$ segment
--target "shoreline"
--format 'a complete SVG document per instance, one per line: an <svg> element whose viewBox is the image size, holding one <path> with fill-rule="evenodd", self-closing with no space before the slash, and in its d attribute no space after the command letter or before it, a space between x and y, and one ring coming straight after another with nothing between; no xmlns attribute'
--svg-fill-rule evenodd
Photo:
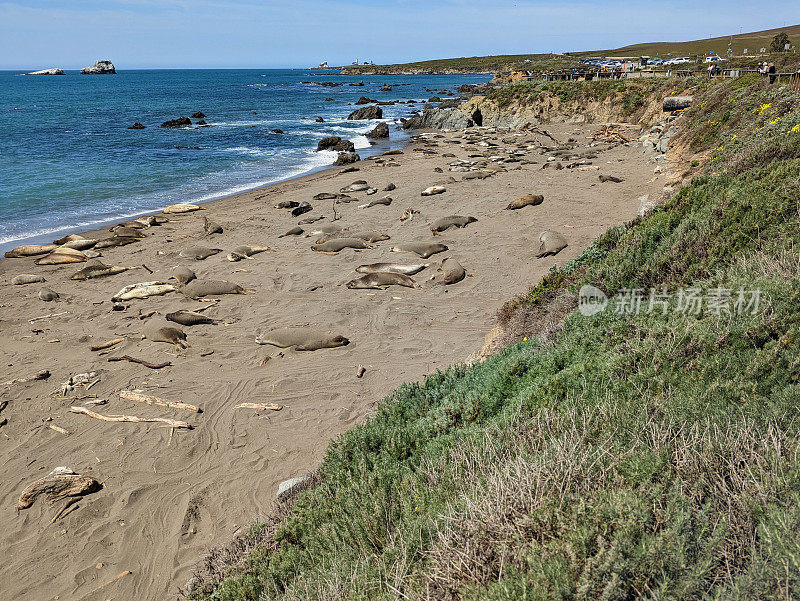
<svg viewBox="0 0 800 601"><path fill-rule="evenodd" d="M48 244L54 239L73 234L80 235L102 231L123 221L154 214L160 214L165 205L159 208L135 212L106 219L99 220L95 223L82 225L71 225L59 226L50 232L28 236L0 243L0 261L4 258L1 254L23 244ZM186 201L192 204L205 205L228 199L233 199L239 196L297 180L321 174L329 170L343 169L346 167L336 167L332 165L315 166L302 173L279 178L267 184L257 185L232 193L223 193L219 196L201 201ZM349 166L358 166L370 157L378 156L383 153L393 150L406 148L412 134L396 140L391 139L387 142L379 142L366 148L357 149L356 152L364 158ZM392 122L390 126L396 126L397 122ZM377 123L370 120L370 124ZM362 133L355 137L362 137Z"/></svg>

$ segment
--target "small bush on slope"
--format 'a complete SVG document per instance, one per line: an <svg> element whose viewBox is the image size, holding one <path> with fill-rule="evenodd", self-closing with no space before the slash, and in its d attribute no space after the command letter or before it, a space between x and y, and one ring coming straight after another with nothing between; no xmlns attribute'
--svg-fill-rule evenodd
<svg viewBox="0 0 800 601"><path fill-rule="evenodd" d="M197 596L210 599L624 599L786 599L800 595L800 459L797 380L800 375L800 262L797 258L800 161L791 151L768 163L699 179L660 211L601 237L583 259L572 264L555 287L594 282L610 293L626 288L690 285L704 288L761 289L764 301L756 315L616 314L609 311L590 320L572 312L555 341L545 347L533 342L516 344L472 369L459 366L398 389L382 404L376 417L333 443L319 471L319 485L301 495L271 542L221 583L211 583ZM791 150L800 134L786 129L784 144ZM742 165L734 150L721 150L723 160ZM738 125L742 137L764 135ZM715 135L735 135L723 127Z"/></svg>

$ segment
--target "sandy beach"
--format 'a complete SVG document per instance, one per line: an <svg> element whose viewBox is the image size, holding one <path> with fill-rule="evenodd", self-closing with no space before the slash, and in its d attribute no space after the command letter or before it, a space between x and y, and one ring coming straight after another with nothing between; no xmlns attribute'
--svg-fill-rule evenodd
<svg viewBox="0 0 800 601"><path fill-rule="evenodd" d="M552 266L572 259L606 229L636 217L641 195L658 198L667 176L656 174L639 147L590 142L601 124L544 126L558 142L538 133L485 130L425 134L398 154L356 164L360 171L342 174L340 167L206 204L200 212L167 216L170 222L142 230L147 236L134 244L100 250L102 263L132 268L118 275L81 281L70 279L85 263L38 267L32 258L0 259L0 399L9 402L0 415L0 504L0 546L6 551L0 573L0 597L7 599L174 600L207 549L227 542L271 509L279 481L313 472L331 439L368 418L375 405L398 385L465 360L482 346L501 304L542 277ZM112 296L129 283L169 280L174 266L190 267L200 279L224 280L241 285L249 293L190 300L179 292L119 303L125 310L112 310ZM20 512L15 505L25 488L61 465L102 482L102 489L84 497L51 523L64 501L49 506L41 499ZM305 352L255 343L256 333L287 326L312 326L349 338L348 346ZM328 255L310 250L320 235L279 237L304 219L321 215L325 219L301 226L307 233L332 224L357 232L380 232L390 239ZM420 287L359 290L346 287L359 265L381 262L431 264L413 277ZM217 325L176 326L187 334L188 349L141 338L146 323L173 311L201 308ZM111 423L68 411L73 405L103 414L186 420L194 428L173 430L158 423ZM486 179L463 179L467 172L449 170L459 160L494 164L513 155L517 159ZM164 399L198 405L202 414L121 399L119 391L136 389ZM445 286L430 280L445 257L455 258L468 272L463 282ZM389 252L396 245L416 241L444 243L449 250L424 260L414 254ZM353 202L335 204L333 200L312 201L319 193L334 192L363 179L378 193L352 192ZM536 258L541 231L559 231L570 244L555 256ZM429 223L450 215L474 216L478 221L432 236ZM91 388L78 387L62 396L61 385L73 375L96 371ZM271 249L235 263L226 255L240 245L262 245ZM223 250L201 262L179 257L179 252L198 245ZM597 154L581 166L562 154L544 170L553 149L570 147L573 154ZM513 211L504 207L524 194L543 194L543 204ZM314 210L298 217L274 206L284 201L311 202ZM17 274L41 274L47 282L12 286ZM125 355L168 367L157 369L107 358ZM278 403L281 411L234 408L241 403ZM222 225L223 234L205 235L203 217ZM58 292L60 299L46 303L37 296L43 286ZM444 181L445 193L421 197L422 190ZM386 195L393 199L389 206L358 207ZM124 571L131 572L95 594L83 597ZM89 347L119 338L125 341L95 352ZM108 228L84 234L87 238L108 238ZM44 371L50 371L47 379L18 382ZM598 175L618 176L623 182L600 182ZM419 212L409 220L400 220L409 207Z"/></svg>

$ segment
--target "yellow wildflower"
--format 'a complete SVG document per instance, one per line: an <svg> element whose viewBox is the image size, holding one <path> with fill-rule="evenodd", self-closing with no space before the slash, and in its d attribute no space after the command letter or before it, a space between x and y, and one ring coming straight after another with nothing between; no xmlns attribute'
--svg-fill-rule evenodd
<svg viewBox="0 0 800 601"><path fill-rule="evenodd" d="M789 130L788 131L787 133L796 133L800 132L800 124L797 124Z"/></svg>
<svg viewBox="0 0 800 601"><path fill-rule="evenodd" d="M772 104L770 103L760 104L758 111L759 116L760 115L771 108Z"/></svg>

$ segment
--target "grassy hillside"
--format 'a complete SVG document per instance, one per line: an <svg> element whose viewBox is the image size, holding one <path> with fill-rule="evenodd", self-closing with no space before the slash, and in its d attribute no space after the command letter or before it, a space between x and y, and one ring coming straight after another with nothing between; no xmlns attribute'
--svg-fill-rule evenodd
<svg viewBox="0 0 800 601"><path fill-rule="evenodd" d="M211 600L366 599L791 599L800 596L800 279L800 97L786 88L768 88L761 77L702 84L679 141L708 157L704 173L657 211L606 233L581 255L505 307L505 320L572 297L583 283L595 285L611 296L635 289L697 289L708 298L729 290L728 311L680 309L675 295L665 308L637 313L609 310L591 318L570 311L557 334L546 340L531 335L475 367L457 366L391 392L374 418L332 443L312 487L225 552L212 555L194 598ZM759 306L736 307L736 300L750 301L759 289Z"/></svg>
<svg viewBox="0 0 800 601"><path fill-rule="evenodd" d="M730 41L734 55L741 55L744 49L748 49L749 54L757 53L761 48L766 48L769 53L770 43L775 35L784 32L788 35L792 44L800 47L800 24L756 32L683 42L652 42L631 45L616 49L594 52L593 54L628 56L638 56L642 55L657 56L690 56L703 55L713 51L719 55L725 56Z"/></svg>

